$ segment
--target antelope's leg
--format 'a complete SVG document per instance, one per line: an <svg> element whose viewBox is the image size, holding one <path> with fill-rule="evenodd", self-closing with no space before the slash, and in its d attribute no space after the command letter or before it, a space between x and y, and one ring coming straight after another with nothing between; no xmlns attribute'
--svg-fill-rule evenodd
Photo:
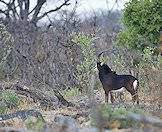
<svg viewBox="0 0 162 132"><path fill-rule="evenodd" d="M138 94L136 93L132 95L132 99L135 104L135 101L138 105L139 103L139 101Z"/></svg>
<svg viewBox="0 0 162 132"><path fill-rule="evenodd" d="M105 92L105 103L108 103L109 93L110 92Z"/></svg>
<svg viewBox="0 0 162 132"><path fill-rule="evenodd" d="M106 91L105 94L105 102L107 103L111 103L111 92L110 91Z"/></svg>
<svg viewBox="0 0 162 132"><path fill-rule="evenodd" d="M138 105L139 103L138 90L134 90L130 91L130 92L132 96L132 99L135 104L136 101Z"/></svg>
<svg viewBox="0 0 162 132"><path fill-rule="evenodd" d="M108 99L108 103L112 103L113 98L112 93L110 90L107 94L108 96L107 101Z"/></svg>
<svg viewBox="0 0 162 132"><path fill-rule="evenodd" d="M135 94L135 98L134 96L136 102L137 102L138 105L139 103L139 101L138 90L136 90Z"/></svg>
<svg viewBox="0 0 162 132"><path fill-rule="evenodd" d="M134 102L138 99L136 99L137 97L136 92L133 88L132 86L130 90L130 88L126 88L129 93L130 93L132 97L132 101Z"/></svg>
<svg viewBox="0 0 162 132"><path fill-rule="evenodd" d="M137 104L139 104L139 98L137 93Z"/></svg>
<svg viewBox="0 0 162 132"><path fill-rule="evenodd" d="M115 99L114 100L113 93L111 91L110 94L111 100L110 98L111 103L114 103Z"/></svg>

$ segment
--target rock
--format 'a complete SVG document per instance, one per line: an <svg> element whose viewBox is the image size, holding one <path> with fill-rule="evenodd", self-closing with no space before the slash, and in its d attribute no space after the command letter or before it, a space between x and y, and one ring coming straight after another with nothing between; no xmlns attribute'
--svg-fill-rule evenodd
<svg viewBox="0 0 162 132"><path fill-rule="evenodd" d="M19 128L9 127L1 127L0 130L0 132L27 132L27 129L23 128Z"/></svg>
<svg viewBox="0 0 162 132"><path fill-rule="evenodd" d="M45 127L43 132L78 132L78 127L76 126L78 126L75 120L75 119L72 118L68 116L65 116L60 114L55 116L53 121Z"/></svg>
<svg viewBox="0 0 162 132"><path fill-rule="evenodd" d="M56 115L54 119L54 121L58 123L63 124L74 126L76 126L76 122L75 119L72 118L68 116L60 115Z"/></svg>

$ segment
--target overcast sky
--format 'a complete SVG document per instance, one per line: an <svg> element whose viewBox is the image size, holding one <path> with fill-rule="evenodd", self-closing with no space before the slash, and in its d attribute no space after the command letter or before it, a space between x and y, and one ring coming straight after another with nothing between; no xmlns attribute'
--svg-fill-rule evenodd
<svg viewBox="0 0 162 132"><path fill-rule="evenodd" d="M116 9L123 9L124 5L125 2L130 0L76 0L79 2L78 12L82 13L80 12L86 12L99 9L113 9L111 8ZM65 0L46 0L48 1L44 4L44 8L43 11L46 10L48 11L50 9L54 9L58 4L59 6L61 2ZM30 10L31 10L35 7L37 0L31 0L30 3ZM72 8L73 4L74 2L75 4L75 0L70 0L71 6L68 6L68 8ZM0 6L1 7L3 8L4 5L2 3ZM3 0L7 2L11 0ZM117 5L116 2L116 1L117 1Z"/></svg>
<svg viewBox="0 0 162 132"><path fill-rule="evenodd" d="M128 0L77 0L79 4L78 11L81 12L87 12L92 10L103 9L112 9L110 8L117 9L123 9L124 5L124 4L126 1L130 1ZM47 0L47 1L44 5L44 10L54 9L57 5L60 5L60 3L63 3L61 2L65 0ZM33 9L35 7L37 0L31 0L30 3L30 9ZM75 0L70 0L71 5L73 5L74 2L75 4ZM2 3L0 6L1 7L3 8L4 5ZM11 0L3 0L7 2ZM69 8L73 7L71 6L67 7ZM117 1L117 4L115 4L116 2Z"/></svg>
<svg viewBox="0 0 162 132"><path fill-rule="evenodd" d="M78 2L78 6L77 11L79 14L80 15L84 17L84 15L86 15L91 11L96 11L98 9L113 9L113 10L117 9L119 10L124 8L124 3L130 0L77 0ZM50 11L48 10L54 9L61 4L63 0L47 0L47 1L44 5L42 10L41 11L42 13L46 11ZM31 10L35 7L37 0L31 0L30 3L30 10ZM75 0L70 0L71 5L67 7L64 7L64 9L69 9L69 10L73 8L74 6ZM52 13L53 14L49 14L50 17L54 15L54 17L58 17L56 16ZM2 4L0 6L2 8L5 6ZM47 19L48 18L44 18L44 20L43 21ZM10 1L8 0L3 0L6 1Z"/></svg>
<svg viewBox="0 0 162 132"><path fill-rule="evenodd" d="M123 9L124 5L125 2L129 0L81 0L80 3L81 6L80 6L79 10L82 11L89 11L93 9L93 10L96 9L113 9L111 8L116 9ZM118 1L117 3L114 1Z"/></svg>
<svg viewBox="0 0 162 132"><path fill-rule="evenodd" d="M79 5L78 6L77 11L81 17L88 14L89 12L98 10L99 9L108 9L112 10L111 9L115 10L116 9L120 10L124 8L124 3L130 0L77 0ZM57 0L47 0L47 2L45 6L44 5L44 10L47 10L55 8L56 5L57 7L56 3ZM74 5L75 1L76 0L71 0L71 6L65 7L67 9L72 9ZM58 6L60 4L57 2ZM61 2L63 0L59 0ZM32 4L35 5L34 3ZM49 15L50 16L53 14ZM34 0L32 1L34 2Z"/></svg>
<svg viewBox="0 0 162 132"><path fill-rule="evenodd" d="M78 1L79 4L78 8L78 12L82 13L83 12L88 12L93 10L102 9L113 9L111 8L116 9L123 9L124 5L125 2L129 0L79 0ZM46 5L46 9L48 6L48 9L50 9L54 8L54 3L56 3L56 0L49 0ZM71 0L71 3L75 3L74 1L76 0ZM69 6L70 9L73 6ZM59 0L61 1L63 0ZM115 2L117 1L117 3Z"/></svg>

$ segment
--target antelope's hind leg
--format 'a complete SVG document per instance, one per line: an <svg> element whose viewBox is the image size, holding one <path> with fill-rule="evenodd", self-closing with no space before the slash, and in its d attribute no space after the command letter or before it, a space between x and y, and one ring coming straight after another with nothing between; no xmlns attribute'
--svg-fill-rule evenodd
<svg viewBox="0 0 162 132"><path fill-rule="evenodd" d="M115 99L114 100L113 92L110 92L110 94L111 100L110 98L111 103L114 103Z"/></svg>
<svg viewBox="0 0 162 132"><path fill-rule="evenodd" d="M139 106L139 99L137 91L133 97L133 101L137 103Z"/></svg>
<svg viewBox="0 0 162 132"><path fill-rule="evenodd" d="M109 96L109 92L105 92L105 103L108 103Z"/></svg>
<svg viewBox="0 0 162 132"><path fill-rule="evenodd" d="M110 90L109 92L105 92L105 102L108 103L113 103L114 102L114 98L112 92Z"/></svg>

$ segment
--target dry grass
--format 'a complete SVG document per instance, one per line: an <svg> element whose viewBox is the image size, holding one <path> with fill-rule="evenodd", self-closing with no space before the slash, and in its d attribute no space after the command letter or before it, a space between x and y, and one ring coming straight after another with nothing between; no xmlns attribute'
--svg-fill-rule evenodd
<svg viewBox="0 0 162 132"><path fill-rule="evenodd" d="M87 96L83 94L79 94L79 95L72 96L65 98L71 102L77 104L77 106L73 107L65 107L57 108L54 110L49 110L51 109L46 110L42 109L39 105L41 105L37 103L33 103L33 100L30 98L26 98L28 97L21 96L21 101L17 109L14 109L8 110L8 113L11 113L21 109L36 109L41 112L46 122L50 124L51 123L53 122L56 115L63 115L75 118L78 123L80 127L88 127L91 125L90 122L90 116L89 118L91 107L88 106L90 105L88 101L89 101ZM144 111L152 113L157 116L160 117L162 117L162 112L159 108L159 102L160 98L157 96L158 92L159 91L151 92L151 94L147 94L142 90L139 91L140 104L138 107L142 108ZM116 98L116 103L115 101L114 107L118 107L124 105L122 106L127 106L131 107L133 106L132 102L132 98L130 94L126 91L124 93L124 100L121 104L119 101L121 100L118 98ZM103 89L98 89L100 90L94 90L94 101L99 104L103 104L104 102L104 93ZM9 120L4 123L8 126L12 126L18 128L19 128L25 127L25 123L23 123L21 119L15 118L16 119Z"/></svg>

